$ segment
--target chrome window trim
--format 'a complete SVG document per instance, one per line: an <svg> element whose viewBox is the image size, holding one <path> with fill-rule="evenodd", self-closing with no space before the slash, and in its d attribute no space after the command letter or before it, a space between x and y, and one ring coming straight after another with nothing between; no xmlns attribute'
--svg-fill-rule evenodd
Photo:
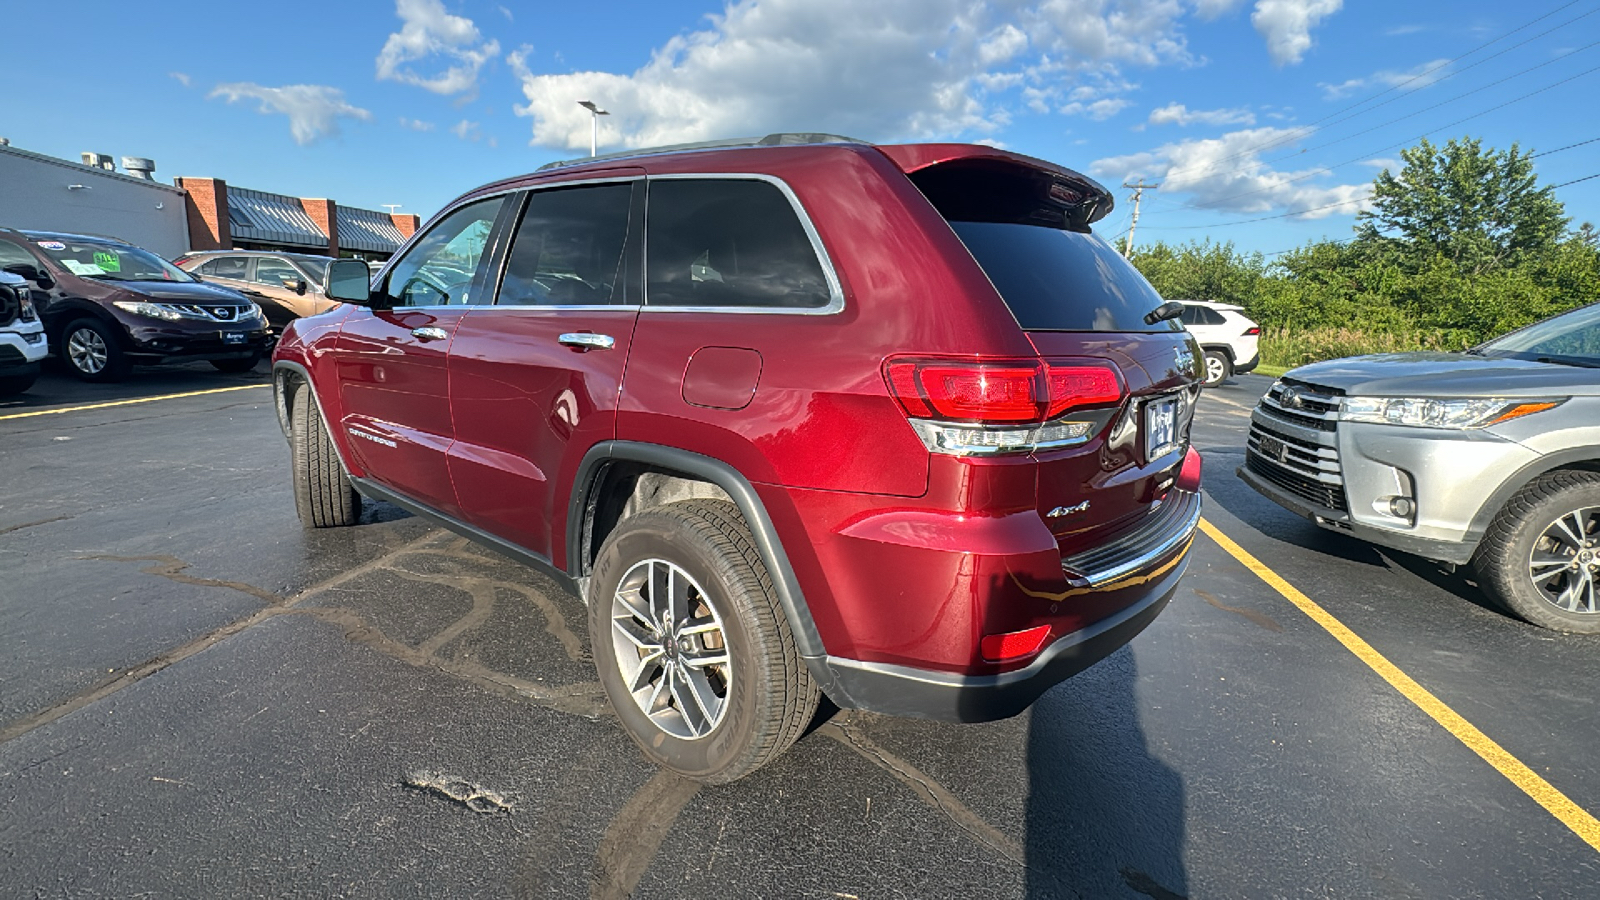
<svg viewBox="0 0 1600 900"><path fill-rule="evenodd" d="M834 315L843 311L845 306L844 294L832 260L810 216L790 186L782 179L772 175L759 173L672 173L648 176L647 182L657 180L727 180L760 181L773 185L783 194L799 221L821 266L829 291L830 301L822 307L800 308L756 306L736 307L652 306L649 301L649 202L647 194L644 238L645 275L643 312L672 313L720 313L811 316Z"/></svg>
<svg viewBox="0 0 1600 900"><path fill-rule="evenodd" d="M494 275L493 302L485 305L508 310L613 310L617 309L638 311L643 304L546 305L536 304L500 304L499 300L507 268L521 222L521 218L526 212L526 203L534 193L563 188L611 184L629 184L646 181L646 175L641 171L635 174L560 181L541 185L529 185L516 189L526 192L528 196L519 212L515 228L511 229L510 239L505 252L501 256L499 269ZM647 225L641 222L641 226L647 230ZM643 241L645 237L642 233L639 240Z"/></svg>

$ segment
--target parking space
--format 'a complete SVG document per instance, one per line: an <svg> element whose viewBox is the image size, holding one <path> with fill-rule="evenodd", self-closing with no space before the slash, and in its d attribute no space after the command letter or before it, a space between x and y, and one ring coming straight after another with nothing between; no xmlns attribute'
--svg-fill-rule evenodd
<svg viewBox="0 0 1600 900"><path fill-rule="evenodd" d="M589 661L581 601L537 574L379 502L357 527L307 533L296 519L269 389L195 392L267 383L264 368L240 377L189 369L146 374L102 392L46 376L25 406L0 408L0 840L0 892L20 896L181 895L727 897L1582 897L1600 881L1597 847L1399 692L1213 539L1197 538L1190 571L1170 609L1131 646L1052 691L1021 718L963 727L842 712L825 718L778 762L731 786L706 789L649 768L611 719ZM1600 764L1592 750L1600 643L1538 630L1488 608L1464 575L1314 528L1237 482L1249 409L1269 380L1245 375L1205 395L1193 435L1206 460L1206 521L1310 598L1579 808L1600 811ZM7 419L7 414L80 406L97 408Z"/></svg>

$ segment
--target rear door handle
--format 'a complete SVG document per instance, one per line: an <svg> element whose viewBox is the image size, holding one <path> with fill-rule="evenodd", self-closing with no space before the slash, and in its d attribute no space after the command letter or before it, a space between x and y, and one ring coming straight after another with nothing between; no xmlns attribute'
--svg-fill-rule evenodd
<svg viewBox="0 0 1600 900"><path fill-rule="evenodd" d="M417 327L410 332L413 336L423 341L445 340L450 336L444 329L431 326Z"/></svg>
<svg viewBox="0 0 1600 900"><path fill-rule="evenodd" d="M567 333L559 335L558 342L565 346L584 351L595 349L608 350L613 348L615 344L615 339L608 335L583 332L585 333Z"/></svg>

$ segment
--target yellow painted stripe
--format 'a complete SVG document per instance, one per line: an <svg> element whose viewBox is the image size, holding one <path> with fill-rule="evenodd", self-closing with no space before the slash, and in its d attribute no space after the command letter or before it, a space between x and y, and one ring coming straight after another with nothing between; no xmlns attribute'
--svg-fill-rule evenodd
<svg viewBox="0 0 1600 900"><path fill-rule="evenodd" d="M0 421L99 409L198 396L217 394L271 387L267 384L257 384L195 391L82 405L30 411L0 415Z"/></svg>
<svg viewBox="0 0 1600 900"><path fill-rule="evenodd" d="M1200 525L1205 534L1329 633L1392 686L1597 851L1600 851L1600 822L1392 663L1336 618L1246 551L1207 520L1202 519Z"/></svg>

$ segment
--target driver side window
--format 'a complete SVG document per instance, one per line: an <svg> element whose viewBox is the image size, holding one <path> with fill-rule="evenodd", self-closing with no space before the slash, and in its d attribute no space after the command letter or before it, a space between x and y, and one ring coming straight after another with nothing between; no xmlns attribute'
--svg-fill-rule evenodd
<svg viewBox="0 0 1600 900"><path fill-rule="evenodd" d="M478 299L469 296L474 276L505 197L495 197L467 205L455 211L438 223L391 268L383 289L395 306L414 307L464 305L489 302L488 298Z"/></svg>

